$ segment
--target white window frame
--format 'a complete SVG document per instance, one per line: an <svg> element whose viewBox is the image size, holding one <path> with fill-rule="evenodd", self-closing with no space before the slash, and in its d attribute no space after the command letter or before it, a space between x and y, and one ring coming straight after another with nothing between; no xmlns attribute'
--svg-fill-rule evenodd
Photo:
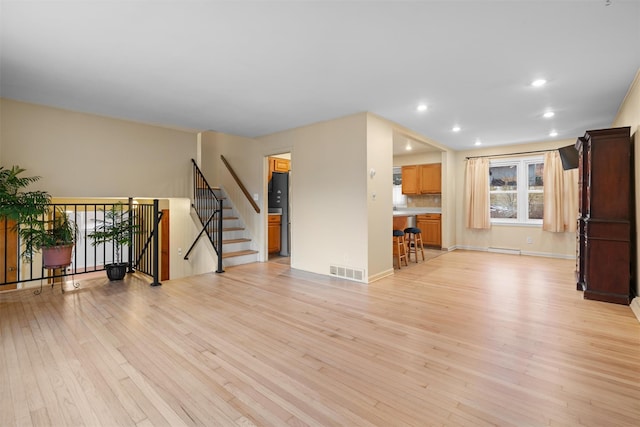
<svg viewBox="0 0 640 427"><path fill-rule="evenodd" d="M517 177L517 218L490 218L491 224L502 225L521 225L542 226L543 219L529 219L529 194L534 193L538 193L542 194L544 190L529 190L528 181L528 168L530 164L544 163L544 156L529 156L527 157L522 157L498 159L494 159L490 160L490 167L511 166L517 166L518 170ZM489 182L489 194L501 193L499 191L491 191L491 182Z"/></svg>

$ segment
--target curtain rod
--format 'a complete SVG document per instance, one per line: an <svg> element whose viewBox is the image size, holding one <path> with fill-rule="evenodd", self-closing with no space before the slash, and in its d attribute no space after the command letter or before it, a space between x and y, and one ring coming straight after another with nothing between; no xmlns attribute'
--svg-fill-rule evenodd
<svg viewBox="0 0 640 427"><path fill-rule="evenodd" d="M465 160L478 158L493 157L500 157L504 156L521 155L527 154L544 153L549 152L557 150L558 149L547 149L545 150L541 150L529 151L512 153L500 154L491 155L473 156L465 157Z"/></svg>

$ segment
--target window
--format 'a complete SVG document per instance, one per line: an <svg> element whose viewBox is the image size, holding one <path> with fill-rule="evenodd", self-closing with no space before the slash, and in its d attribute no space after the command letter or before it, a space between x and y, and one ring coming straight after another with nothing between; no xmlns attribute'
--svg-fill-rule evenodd
<svg viewBox="0 0 640 427"><path fill-rule="evenodd" d="M541 156L525 158L502 160L491 160L490 165L490 189L490 217L492 223L529 224L542 224L543 212L543 176L544 162Z"/></svg>

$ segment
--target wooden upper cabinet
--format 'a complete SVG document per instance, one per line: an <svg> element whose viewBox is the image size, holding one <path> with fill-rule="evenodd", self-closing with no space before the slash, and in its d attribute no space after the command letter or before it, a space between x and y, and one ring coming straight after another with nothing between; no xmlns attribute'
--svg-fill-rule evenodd
<svg viewBox="0 0 640 427"><path fill-rule="evenodd" d="M436 194L441 193L441 163L431 164L420 165L419 168L420 194Z"/></svg>
<svg viewBox="0 0 640 427"><path fill-rule="evenodd" d="M402 194L419 194L418 179L418 166L415 165L411 166L402 166Z"/></svg>
<svg viewBox="0 0 640 427"><path fill-rule="evenodd" d="M290 165L291 161L288 159L273 157L269 157L269 165L268 180L270 180L273 172L290 172Z"/></svg>
<svg viewBox="0 0 640 427"><path fill-rule="evenodd" d="M430 164L403 166L402 169L402 193L410 195L421 194L437 194L441 193L441 163L436 163L434 164Z"/></svg>
<svg viewBox="0 0 640 427"><path fill-rule="evenodd" d="M274 161L274 171L279 172L288 172L290 169L290 160L286 159L279 158L275 158Z"/></svg>

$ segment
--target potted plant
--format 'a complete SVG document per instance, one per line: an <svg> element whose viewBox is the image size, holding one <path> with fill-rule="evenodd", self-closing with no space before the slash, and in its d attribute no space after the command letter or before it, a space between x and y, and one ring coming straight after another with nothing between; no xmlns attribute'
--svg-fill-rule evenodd
<svg viewBox="0 0 640 427"><path fill-rule="evenodd" d="M124 210L124 204L118 203L113 205L110 209L104 211L104 221L96 227L94 231L88 234L92 241L93 246L101 244L112 243L114 251L114 262L110 264L105 264L105 268L109 280L114 281L123 279L129 266L128 262L122 262L121 257L121 250L122 246L130 246L133 242L133 236L139 233L139 227L135 222L135 218L131 210Z"/></svg>
<svg viewBox="0 0 640 427"><path fill-rule="evenodd" d="M42 252L42 263L44 268L57 268L70 265L72 254L77 234L77 230L75 224L62 209L57 208L53 209L46 209L42 215L27 222L22 221L18 232L24 245L23 256L28 260L32 260L33 253L39 250Z"/></svg>
<svg viewBox="0 0 640 427"><path fill-rule="evenodd" d="M0 166L0 218L7 218L16 222L17 231L23 246L22 256L30 263L33 259L33 253L43 250L43 267L50 268L65 266L71 264L71 255L77 234L75 224L62 209L50 209L51 197L46 191L24 191L27 186L41 178L37 176L25 177L21 174L26 171L18 166L14 166L9 169ZM53 261L49 256L54 256Z"/></svg>

